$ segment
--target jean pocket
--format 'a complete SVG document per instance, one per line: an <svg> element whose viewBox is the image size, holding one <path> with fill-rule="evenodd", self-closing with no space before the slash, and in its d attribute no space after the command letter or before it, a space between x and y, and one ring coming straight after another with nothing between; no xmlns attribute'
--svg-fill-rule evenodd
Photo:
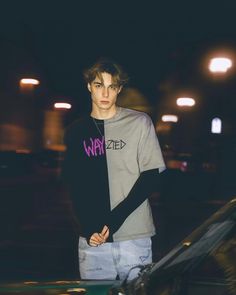
<svg viewBox="0 0 236 295"><path fill-rule="evenodd" d="M150 248L151 246L151 238L144 238L140 239L136 239L131 242L135 245L133 246L135 246L139 248Z"/></svg>

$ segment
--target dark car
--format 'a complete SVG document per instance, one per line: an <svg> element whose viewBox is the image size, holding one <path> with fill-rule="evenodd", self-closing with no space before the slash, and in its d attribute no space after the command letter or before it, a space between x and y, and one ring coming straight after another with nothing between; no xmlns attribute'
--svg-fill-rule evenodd
<svg viewBox="0 0 236 295"><path fill-rule="evenodd" d="M145 268L141 273L140 277L123 286L123 294L164 295L203 295L207 294L218 295L231 295L236 294L236 199L233 199L218 211L158 262Z"/></svg>
<svg viewBox="0 0 236 295"><path fill-rule="evenodd" d="M87 294L93 295L97 294L101 295L105 294L114 295L210 295L232 295L236 294L236 199L233 199L214 214L204 223L174 248L158 262L147 266L140 270L139 276L131 281L127 280L121 281L102 281L36 282L25 282L2 284L0 286L0 294Z"/></svg>

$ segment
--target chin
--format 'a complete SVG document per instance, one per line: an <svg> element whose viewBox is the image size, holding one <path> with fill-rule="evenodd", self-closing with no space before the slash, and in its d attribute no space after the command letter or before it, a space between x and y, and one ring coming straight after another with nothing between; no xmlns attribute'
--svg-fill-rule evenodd
<svg viewBox="0 0 236 295"><path fill-rule="evenodd" d="M100 109L104 110L108 110L112 107L109 105L105 105L107 106L102 105L101 107L100 105Z"/></svg>

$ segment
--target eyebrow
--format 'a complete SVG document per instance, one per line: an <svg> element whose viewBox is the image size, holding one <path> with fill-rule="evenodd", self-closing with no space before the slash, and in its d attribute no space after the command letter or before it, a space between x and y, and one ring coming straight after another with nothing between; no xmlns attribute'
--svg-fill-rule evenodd
<svg viewBox="0 0 236 295"><path fill-rule="evenodd" d="M104 85L104 83L102 82L97 81L93 81L92 83L98 85ZM114 86L112 87L118 87L118 84L114 83L110 84L108 87Z"/></svg>

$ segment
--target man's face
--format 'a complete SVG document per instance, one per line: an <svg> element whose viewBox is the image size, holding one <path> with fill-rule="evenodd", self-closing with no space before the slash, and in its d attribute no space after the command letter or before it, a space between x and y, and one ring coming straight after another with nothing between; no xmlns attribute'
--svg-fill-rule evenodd
<svg viewBox="0 0 236 295"><path fill-rule="evenodd" d="M112 76L108 73L104 72L105 73L101 73L101 75L102 79L101 79L97 76L93 82L89 83L88 84L88 88L91 93L92 103L92 108L97 110L108 111L113 109L114 108L115 110L115 106L117 98L117 97L121 89L121 87L115 84L112 80Z"/></svg>

